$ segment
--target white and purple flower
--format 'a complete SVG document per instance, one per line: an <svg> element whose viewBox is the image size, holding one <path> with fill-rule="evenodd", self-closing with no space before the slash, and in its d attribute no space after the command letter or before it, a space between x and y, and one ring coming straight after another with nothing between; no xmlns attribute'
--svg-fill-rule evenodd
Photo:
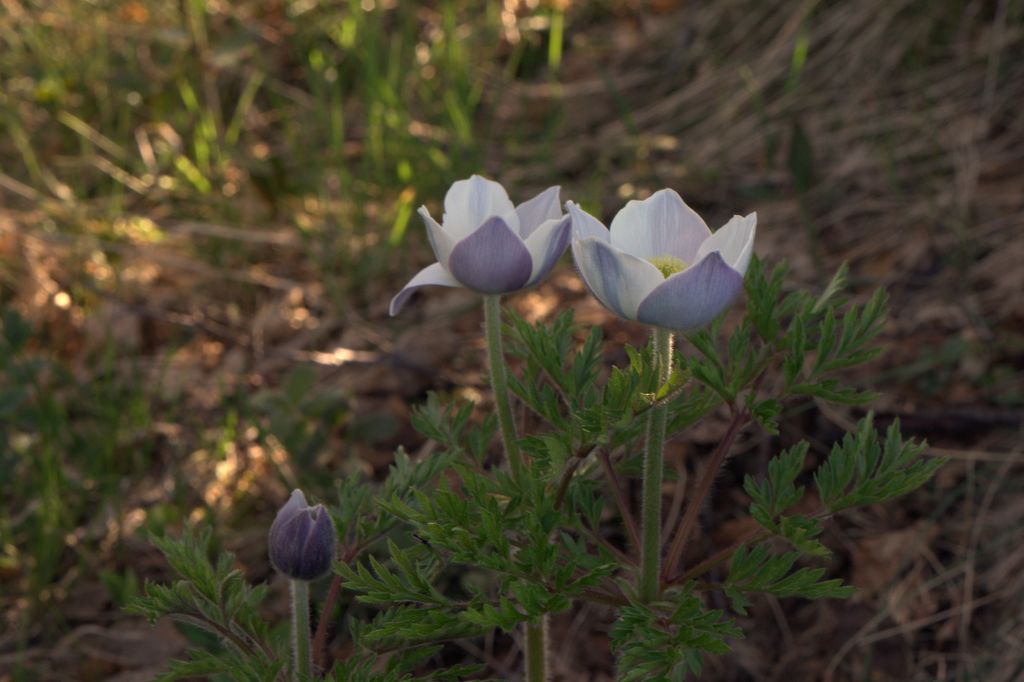
<svg viewBox="0 0 1024 682"><path fill-rule="evenodd" d="M707 324L728 307L742 290L743 279L751 259L756 228L756 214L735 217L713 234L704 221L672 190L664 188L645 200L628 202L613 219L610 230L572 201L566 204L573 226L573 254L580 273L591 292L606 308L623 318L675 331L691 331Z"/></svg>
<svg viewBox="0 0 1024 682"><path fill-rule="evenodd" d="M445 198L442 224L438 224L423 206L418 211L426 226L430 242L438 261L420 271L390 302L390 315L396 315L412 293L421 287L431 285L464 287L487 296L510 293L535 285L549 273L567 247L571 235L569 215L562 215L558 186L551 187L526 202L513 206L502 184L474 175L452 185Z"/></svg>

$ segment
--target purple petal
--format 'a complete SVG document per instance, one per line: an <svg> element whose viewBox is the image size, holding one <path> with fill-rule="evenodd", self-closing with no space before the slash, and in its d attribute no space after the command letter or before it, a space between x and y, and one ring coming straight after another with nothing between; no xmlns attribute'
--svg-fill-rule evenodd
<svg viewBox="0 0 1024 682"><path fill-rule="evenodd" d="M713 252L689 269L671 276L649 294L639 305L636 319L643 323L677 331L690 331L706 325L729 306L743 288L743 277L727 265L718 252Z"/></svg>
<svg viewBox="0 0 1024 682"><path fill-rule="evenodd" d="M644 259L672 256L688 263L694 263L697 259L696 255L701 243L711 236L711 232L700 216L689 207L675 191L664 188L645 200L628 202L613 219L610 230L612 244L623 251Z"/></svg>
<svg viewBox="0 0 1024 682"><path fill-rule="evenodd" d="M637 306L646 296L664 281L662 274L653 264L616 249L608 243L596 238L573 240L572 244L574 257L581 276L592 294L607 308L618 315L627 319L636 319Z"/></svg>
<svg viewBox="0 0 1024 682"><path fill-rule="evenodd" d="M568 246L571 230L571 221L570 216L564 216L559 219L548 220L531 234L525 241L525 245L530 253L532 262L532 272L527 285L535 284L548 275Z"/></svg>
<svg viewBox="0 0 1024 682"><path fill-rule="evenodd" d="M418 272L391 301L389 309L389 315L396 316L409 297L418 289L425 286L434 285L453 287L458 287L462 285L439 263L435 263Z"/></svg>
<svg viewBox="0 0 1024 682"><path fill-rule="evenodd" d="M336 531L330 515L322 505L318 505L311 510L313 522L303 547L301 566L296 577L301 579L312 580L324 574L329 571L334 557L336 545Z"/></svg>
<svg viewBox="0 0 1024 682"><path fill-rule="evenodd" d="M286 522L308 507L307 502L301 490L295 489L291 494L287 502L278 512L272 525L272 528Z"/></svg>
<svg viewBox="0 0 1024 682"><path fill-rule="evenodd" d="M518 205L515 210L519 218L519 234L525 241L538 228L548 220L561 218L562 214L559 195L560 191L560 186L554 186L545 190L534 197Z"/></svg>
<svg viewBox="0 0 1024 682"><path fill-rule="evenodd" d="M447 232L456 240L467 237L490 216L504 216L514 231L518 231L518 218L515 213L515 208L501 184L474 174L468 179L457 181L448 190L444 202L445 211L442 222Z"/></svg>
<svg viewBox="0 0 1024 682"><path fill-rule="evenodd" d="M572 220L572 235L574 240L578 239L595 238L605 242L609 242L609 231L600 221L585 211L576 203L569 200L566 204L566 209Z"/></svg>
<svg viewBox="0 0 1024 682"><path fill-rule="evenodd" d="M299 496L304 504L300 509L290 505L296 500L295 494L283 510L286 514L284 518L280 513L271 528L269 536L269 555L271 562L277 570L294 580L314 580L329 571L336 547L336 534L332 519L322 504L311 508L305 505L305 499Z"/></svg>
<svg viewBox="0 0 1024 682"><path fill-rule="evenodd" d="M275 568L284 574L293 577L300 567L301 559L313 523L308 507L303 509L280 524L274 524L271 528L268 545L270 559Z"/></svg>
<svg viewBox="0 0 1024 682"><path fill-rule="evenodd" d="M478 293L489 294L508 293L522 288L529 280L532 270L532 260L530 254L522 240L501 217L493 216L485 221L475 232L456 244L449 259L449 271L460 284Z"/></svg>

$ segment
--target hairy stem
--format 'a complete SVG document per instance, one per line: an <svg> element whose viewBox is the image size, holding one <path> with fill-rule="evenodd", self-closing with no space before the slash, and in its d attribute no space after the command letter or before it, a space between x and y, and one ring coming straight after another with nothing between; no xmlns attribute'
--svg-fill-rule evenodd
<svg viewBox="0 0 1024 682"><path fill-rule="evenodd" d="M556 510L560 509L574 474L585 458L585 457L575 457L567 463L559 482L555 495L553 507Z"/></svg>
<svg viewBox="0 0 1024 682"><path fill-rule="evenodd" d="M312 675L312 662L310 638L310 622L308 582L300 580L291 580L292 608L293 653L295 680L306 680Z"/></svg>
<svg viewBox="0 0 1024 682"><path fill-rule="evenodd" d="M537 622L527 622L526 627L525 651L526 667L526 682L547 682L547 624L548 618L545 614Z"/></svg>
<svg viewBox="0 0 1024 682"><path fill-rule="evenodd" d="M662 404L650 410L648 414L643 470L641 531L641 567L639 585L639 595L642 602L650 602L658 596L660 585L661 531L661 489L663 477L663 456L667 411L666 406ZM655 327L653 332L654 362L660 386L667 382L671 374L672 338L670 331Z"/></svg>
<svg viewBox="0 0 1024 682"><path fill-rule="evenodd" d="M332 579L315 632L312 645L312 652L315 664L322 670L327 669L327 654L326 647L328 631L328 625L335 605L340 594L342 579L340 575L335 574Z"/></svg>
<svg viewBox="0 0 1024 682"><path fill-rule="evenodd" d="M497 411L503 446L514 476L519 477L523 472L524 464L518 446L515 424L509 398L507 372L502 341L500 296L492 295L484 298L485 322L485 333L491 382ZM525 627L525 642L526 676L527 682L545 682L547 673L547 615L536 622L528 622Z"/></svg>
<svg viewBox="0 0 1024 682"><path fill-rule="evenodd" d="M633 551L640 547L640 535L635 518L629 507L627 500L623 491L623 487L608 453L605 449L600 449L597 454L598 458L613 494L615 501L622 516Z"/></svg>
<svg viewBox="0 0 1024 682"><path fill-rule="evenodd" d="M735 552L744 544L753 545L770 537L771 533L763 529L759 529L746 534L732 544L676 576L671 577L667 582L668 585L682 584L694 579L710 571L730 559Z"/></svg>
<svg viewBox="0 0 1024 682"><path fill-rule="evenodd" d="M679 574L670 578L667 582L668 585L674 585L683 584L708 572L730 559L735 552L743 545L752 546L771 537L772 533L763 528L759 528L744 535L730 545L690 568ZM821 510L810 517L815 520L828 520L832 515L831 511Z"/></svg>
<svg viewBox="0 0 1024 682"><path fill-rule="evenodd" d="M749 413L741 408L734 411L726 434L719 443L699 481L697 489L690 500L668 552L664 572L666 579L674 574L703 504L709 494L718 472L727 457L740 430L749 418Z"/></svg>
<svg viewBox="0 0 1024 682"><path fill-rule="evenodd" d="M507 371L504 357L501 330L501 312L500 295L484 296L485 332L491 384L497 411L503 446L514 475L521 474L523 467L522 458L518 448L515 424L508 393Z"/></svg>

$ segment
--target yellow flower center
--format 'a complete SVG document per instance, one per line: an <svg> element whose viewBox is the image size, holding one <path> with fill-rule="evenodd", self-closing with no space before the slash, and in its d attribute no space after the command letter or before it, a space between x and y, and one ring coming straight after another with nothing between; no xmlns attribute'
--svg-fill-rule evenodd
<svg viewBox="0 0 1024 682"><path fill-rule="evenodd" d="M667 278L672 275L683 271L688 268L688 264L680 259L670 255L664 255L651 258L648 260Z"/></svg>

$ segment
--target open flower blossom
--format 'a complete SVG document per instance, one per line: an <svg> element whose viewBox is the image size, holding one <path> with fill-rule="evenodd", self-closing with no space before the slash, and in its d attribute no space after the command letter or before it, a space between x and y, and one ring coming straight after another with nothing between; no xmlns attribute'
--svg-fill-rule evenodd
<svg viewBox="0 0 1024 682"><path fill-rule="evenodd" d="M548 274L567 247L571 233L569 217L562 214L558 186L551 187L529 200L514 207L502 185L474 174L470 179L456 181L446 194L442 224L438 224L423 206L418 211L426 226L430 243L439 262L420 270L391 301L390 314L395 316L415 290L428 285L464 287L482 294L492 295L509 293L535 285Z"/></svg>
<svg viewBox="0 0 1024 682"><path fill-rule="evenodd" d="M689 331L704 326L727 308L742 290L743 279L750 262L756 228L756 214L736 216L714 233L675 191L664 188L645 200L628 202L613 219L610 230L572 201L566 204L573 226L573 253L579 272L592 294L608 309L623 318L675 331Z"/></svg>
<svg viewBox="0 0 1024 682"><path fill-rule="evenodd" d="M336 538L335 526L327 510L320 504L310 508L301 490L295 490L276 516L269 533L269 557L275 569L293 580L312 581L329 572L335 554Z"/></svg>

